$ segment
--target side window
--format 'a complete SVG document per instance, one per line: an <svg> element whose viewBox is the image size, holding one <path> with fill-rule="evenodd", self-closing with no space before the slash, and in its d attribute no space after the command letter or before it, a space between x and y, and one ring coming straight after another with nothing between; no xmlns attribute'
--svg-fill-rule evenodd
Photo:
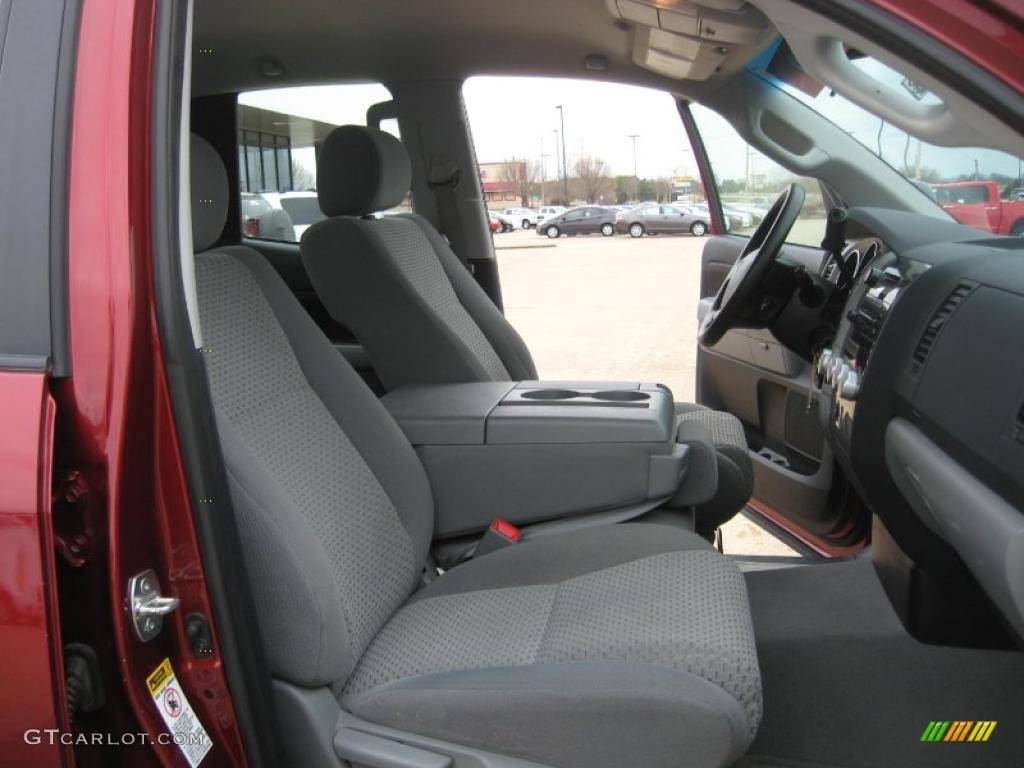
<svg viewBox="0 0 1024 768"><path fill-rule="evenodd" d="M661 206L702 203L706 200L693 153L673 95L665 91L601 81L534 77L472 77L465 82L463 94L479 169L480 196L491 209L516 209L513 226L493 233L505 314L527 343L542 378L550 380L658 381L668 385L681 402L694 398L694 355L679 350L696 349L696 280L709 226L707 217L657 216ZM655 306L659 311L639 323L637 308ZM679 286L683 301L666 300L670 286ZM566 290L567 280L580 289Z"/></svg>
<svg viewBox="0 0 1024 768"><path fill-rule="evenodd" d="M799 183L807 194L804 205L788 239L790 243L818 247L824 237L826 209L819 183L816 179L794 175L746 142L724 118L706 107L694 105L690 108L701 135L720 196L726 226L731 234L750 236L779 194L791 183Z"/></svg>
<svg viewBox="0 0 1024 768"><path fill-rule="evenodd" d="M323 141L334 127L349 124L366 125L367 110L374 104L391 100L390 92L381 84L353 84L274 89L240 93L238 99L238 153L242 234L247 237L297 242L307 227L323 218L317 199L317 157ZM381 129L398 136L397 122L393 119L382 122Z"/></svg>

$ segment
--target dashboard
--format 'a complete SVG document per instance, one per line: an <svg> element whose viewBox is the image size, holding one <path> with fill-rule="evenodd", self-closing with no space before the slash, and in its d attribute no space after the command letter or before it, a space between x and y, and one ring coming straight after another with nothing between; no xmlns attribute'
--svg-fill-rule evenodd
<svg viewBox="0 0 1024 768"><path fill-rule="evenodd" d="M900 546L918 565L942 570L959 558L1019 636L1024 637L1024 239L992 236L954 223L890 210L863 208L849 210L848 242L842 257L854 278L832 343L814 361L823 401L822 426L836 456L855 488ZM826 260L821 277L835 283L838 266Z"/></svg>
<svg viewBox="0 0 1024 768"><path fill-rule="evenodd" d="M815 362L816 375L827 385L831 393L830 430L846 454L849 450L857 399L865 370L884 323L898 298L930 265L922 261L901 258L876 236L849 242L842 255L855 280L832 347L822 351ZM830 257L823 268L823 277L833 284L837 282L839 270Z"/></svg>

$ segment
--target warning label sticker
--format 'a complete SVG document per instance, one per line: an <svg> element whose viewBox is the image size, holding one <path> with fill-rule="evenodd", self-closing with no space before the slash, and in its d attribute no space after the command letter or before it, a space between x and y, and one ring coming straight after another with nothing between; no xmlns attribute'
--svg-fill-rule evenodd
<svg viewBox="0 0 1024 768"><path fill-rule="evenodd" d="M212 746L209 736L199 721L176 678L168 658L164 660L147 679L147 686L160 714L171 734L173 743L177 745L192 768L196 768L210 750Z"/></svg>

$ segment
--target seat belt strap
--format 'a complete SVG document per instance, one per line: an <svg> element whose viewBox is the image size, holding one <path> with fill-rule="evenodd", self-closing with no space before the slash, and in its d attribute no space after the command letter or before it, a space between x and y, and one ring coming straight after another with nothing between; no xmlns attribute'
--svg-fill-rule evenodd
<svg viewBox="0 0 1024 768"><path fill-rule="evenodd" d="M433 192L437 206L441 233L446 237L451 248L462 264L472 273L473 269L469 262L465 241L462 234L461 220L457 200L457 191L460 180L460 170L453 160L432 161L428 177L428 185Z"/></svg>

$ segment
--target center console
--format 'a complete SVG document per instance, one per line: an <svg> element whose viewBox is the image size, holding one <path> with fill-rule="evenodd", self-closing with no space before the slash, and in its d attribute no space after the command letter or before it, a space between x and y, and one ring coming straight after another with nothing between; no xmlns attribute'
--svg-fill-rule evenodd
<svg viewBox="0 0 1024 768"><path fill-rule="evenodd" d="M676 423L672 393L662 385L613 382L530 382L465 383L404 388L391 392L381 399L416 449L430 477L436 509L435 535L443 537L478 531L498 517L520 524L655 505L674 494L689 469L690 446L675 442Z"/></svg>
<svg viewBox="0 0 1024 768"><path fill-rule="evenodd" d="M824 387L831 395L831 409L826 412L829 422L826 426L842 456L848 456L851 441L857 397L868 368L874 346L886 318L903 291L928 266L909 259L902 259L892 252L883 252L872 258L859 275L848 299L846 313L839 326L833 348L824 351L817 359L816 370Z"/></svg>

